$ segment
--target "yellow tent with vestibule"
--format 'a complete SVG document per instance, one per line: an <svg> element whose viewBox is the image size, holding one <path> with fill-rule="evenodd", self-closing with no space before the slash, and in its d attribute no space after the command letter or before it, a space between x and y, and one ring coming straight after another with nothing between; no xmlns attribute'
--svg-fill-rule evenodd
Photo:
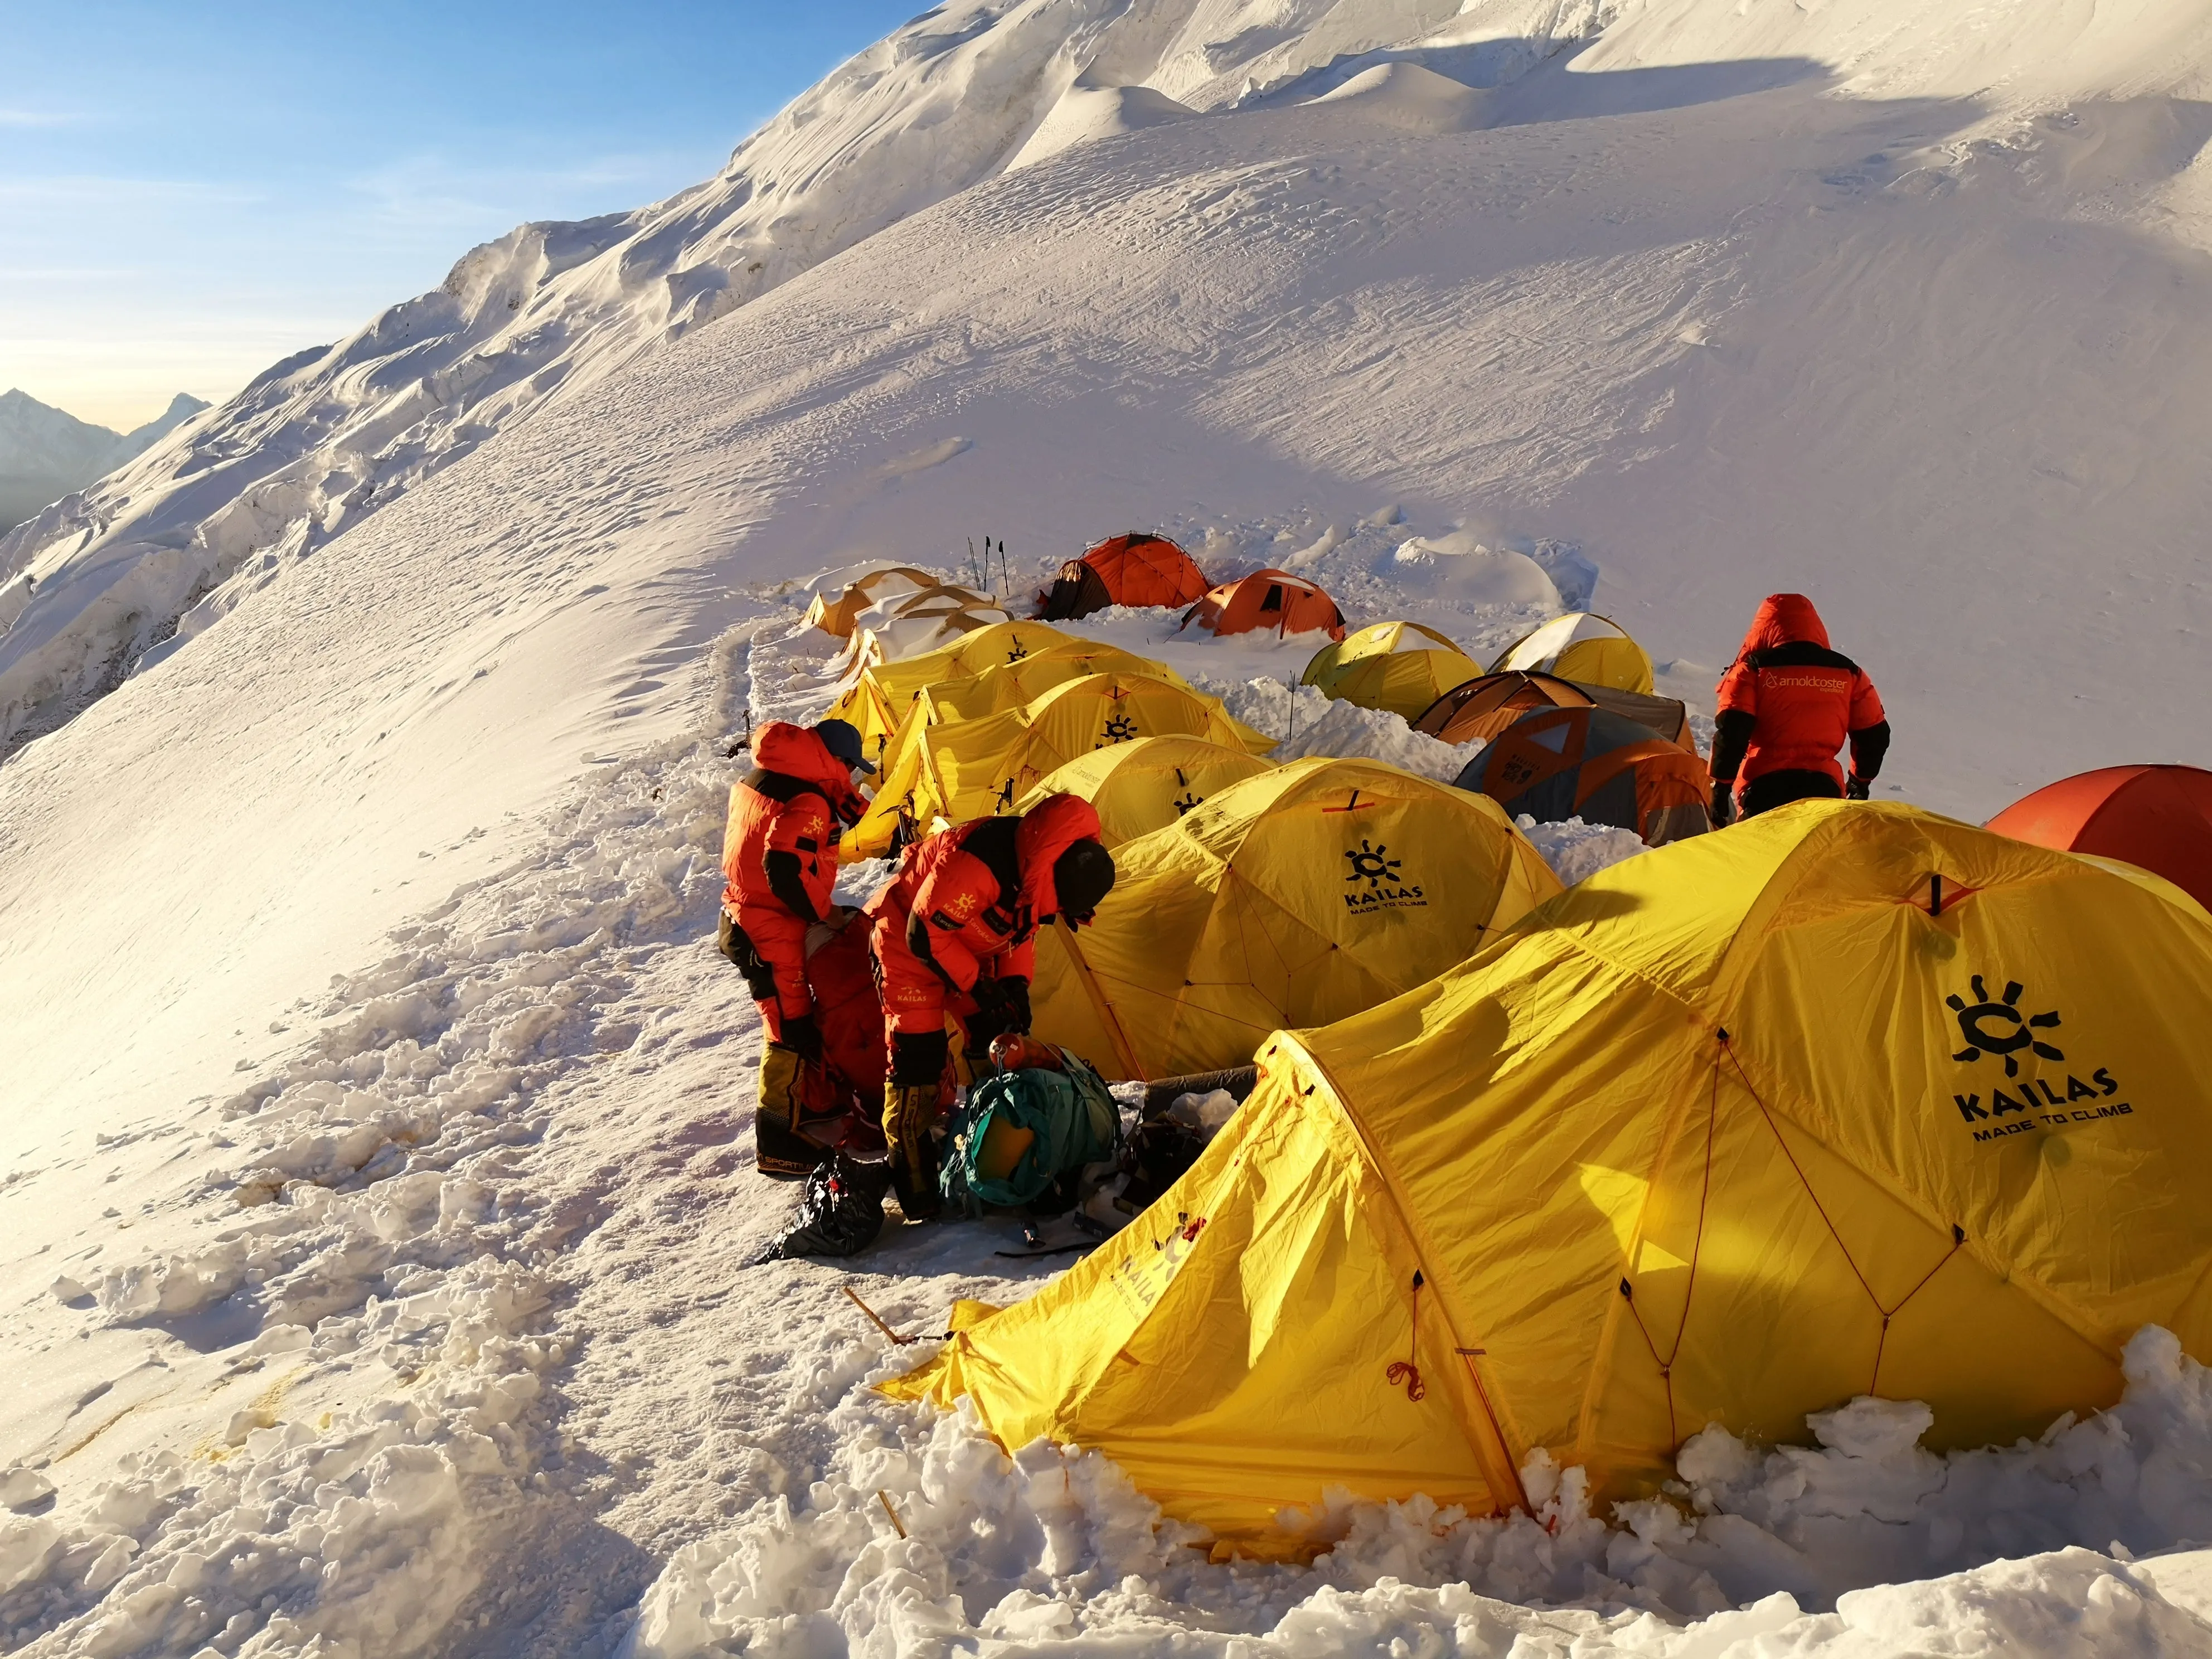
<svg viewBox="0 0 2212 1659"><path fill-rule="evenodd" d="M988 670L1024 660L1029 655L1054 646L1076 643L1075 637L1036 622L1009 621L976 629L935 650L890 661L863 659L854 668L837 697L823 716L847 720L859 729L870 754L879 754L906 717L910 703L925 690L945 690L972 680Z"/></svg>
<svg viewBox="0 0 2212 1659"><path fill-rule="evenodd" d="M1002 714L1030 705L1058 685L1095 674L1109 673L1153 678L1199 696L1181 676L1161 663L1099 641L1075 637L1048 644L1013 661L987 665L970 676L927 686L915 696L887 742L878 745L879 764L884 771L896 770L906 746L924 726Z"/></svg>
<svg viewBox="0 0 2212 1659"><path fill-rule="evenodd" d="M1157 1078L1243 1064L1273 1030L1339 1019L1407 990L1471 955L1560 888L1547 864L1491 799L1371 760L1313 757L1224 787L1171 824L1114 848L1117 880L1091 926L1073 937L1058 928L1039 939L1031 999L1035 1034L1085 1055L1110 1079Z"/></svg>
<svg viewBox="0 0 2212 1659"><path fill-rule="evenodd" d="M1301 683L1318 688L1332 699L1398 714L1410 723L1443 696L1460 684L1482 677L1482 668L1446 636L1418 623L1389 620L1364 626L1322 647L1304 669Z"/></svg>
<svg viewBox="0 0 2212 1659"><path fill-rule="evenodd" d="M1492 675L1514 671L1543 673L1585 685L1607 687L1649 696L1654 690L1654 667L1647 653L1619 623L1595 613L1570 612L1547 622L1507 647L1489 667Z"/></svg>
<svg viewBox="0 0 2212 1659"><path fill-rule="evenodd" d="M1072 761L1043 777L1016 805L1023 812L1051 793L1073 793L1090 802L1100 817L1102 842L1109 848L1173 823L1221 788L1271 769L1274 764L1242 745L1225 745L1199 736L1163 735L1101 749Z"/></svg>
<svg viewBox="0 0 2212 1659"><path fill-rule="evenodd" d="M889 851L902 828L923 830L938 816L956 823L1013 810L1015 802L1045 775L1078 756L1147 736L1180 732L1264 754L1275 742L1231 717L1218 700L1147 674L1099 673L1061 683L1025 707L974 720L936 723L923 708L910 714L908 728L895 744L868 811L848 835L843 844L854 857L877 857Z"/></svg>
<svg viewBox="0 0 2212 1659"><path fill-rule="evenodd" d="M1369 1500L1425 1494L1481 1513L1524 1503L1516 1472L1535 1449L1588 1469L1601 1498L1653 1491L1684 1440L1711 1423L1763 1441L1803 1440L1806 1415L1868 1394L1929 1403L1936 1449L2006 1443L2118 1398L2121 1346L2146 1323L2163 1325L2200 1361L2212 1352L2212 1091L2197 1048L2212 1023L2212 918L2179 890L2140 871L2031 847L1899 805L1808 801L1630 860L1569 890L1480 957L1400 998L1327 1029L1279 1033L1260 1050L1261 1085L1182 1179L1130 1226L1036 1297L999 1313L969 1305L937 1359L889 1388L908 1397L970 1398L988 1430L1010 1449L1043 1436L1107 1451L1168 1511L1262 1554L1311 1547L1287 1512L1338 1486Z"/></svg>

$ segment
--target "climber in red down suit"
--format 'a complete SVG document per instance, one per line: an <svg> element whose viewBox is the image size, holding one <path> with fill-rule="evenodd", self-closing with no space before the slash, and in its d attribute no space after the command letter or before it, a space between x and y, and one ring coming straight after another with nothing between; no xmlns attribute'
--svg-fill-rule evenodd
<svg viewBox="0 0 2212 1659"><path fill-rule="evenodd" d="M867 908L892 1049L883 1113L894 1189L908 1219L924 1219L938 1212L936 1124L949 1046L945 1013L961 1016L972 1054L1002 1031L1028 1031L1035 931L1058 915L1086 925L1115 879L1112 857L1100 842L1100 821L1089 802L1064 794L1048 797L1024 815L987 817L940 830L909 849L898 877Z"/></svg>
<svg viewBox="0 0 2212 1659"><path fill-rule="evenodd" d="M1748 817L1802 798L1866 799L1887 749L1891 733L1881 699L1871 680L1856 663L1831 648L1827 631L1810 600L1798 594L1775 594L1763 600L1737 658L1719 682L1716 738L1711 759L1714 822L1723 826L1735 815L1737 778L1741 776L1741 815ZM1847 780L1836 756L1848 740L1853 763Z"/></svg>
<svg viewBox="0 0 2212 1659"><path fill-rule="evenodd" d="M732 788L723 860L726 883L718 945L745 975L768 1034L759 1074L756 1133L757 1165L763 1174L787 1179L804 1178L822 1152L798 1133L802 1065L820 1065L823 1048L807 979L805 946L808 927L828 916L842 829L860 817L866 805L854 786L855 774L871 772L857 729L834 719L810 728L778 721L763 727L751 747L756 767Z"/></svg>

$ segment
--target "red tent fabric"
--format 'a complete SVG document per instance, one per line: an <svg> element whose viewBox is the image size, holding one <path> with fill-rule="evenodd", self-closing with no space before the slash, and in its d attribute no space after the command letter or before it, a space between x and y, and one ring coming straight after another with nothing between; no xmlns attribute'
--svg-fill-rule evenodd
<svg viewBox="0 0 2212 1659"><path fill-rule="evenodd" d="M1986 829L2045 847L2118 859L2164 877L2212 910L2212 771L2177 764L2142 764L2100 769L2062 780L2027 795L1990 820Z"/></svg>
<svg viewBox="0 0 2212 1659"><path fill-rule="evenodd" d="M1167 538L1134 532L1100 543L1062 566L1053 587L1044 596L1040 617L1044 620L1070 620L1115 605L1144 607L1186 606L1206 593L1207 584L1199 568L1182 549Z"/></svg>
<svg viewBox="0 0 2212 1659"><path fill-rule="evenodd" d="M1182 627L1195 623L1218 635L1266 629L1285 635L1324 629L1332 640L1341 641L1346 633L1342 613L1334 600L1313 583L1271 568L1213 588L1183 617Z"/></svg>

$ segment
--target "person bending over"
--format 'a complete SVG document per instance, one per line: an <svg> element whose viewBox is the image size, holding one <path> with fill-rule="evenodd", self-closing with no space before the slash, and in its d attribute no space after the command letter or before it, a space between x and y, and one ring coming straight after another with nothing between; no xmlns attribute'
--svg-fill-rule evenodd
<svg viewBox="0 0 2212 1659"><path fill-rule="evenodd" d="M893 1187L908 1219L924 1220L938 1213L936 1125L950 1044L945 1020L948 1012L962 1018L972 1054L1002 1031L1028 1031L1035 931L1057 915L1085 925L1114 884L1115 863L1100 840L1100 819L1089 802L1063 793L1047 798L1024 815L982 818L938 831L908 850L899 874L867 909L892 1046L883 1110Z"/></svg>

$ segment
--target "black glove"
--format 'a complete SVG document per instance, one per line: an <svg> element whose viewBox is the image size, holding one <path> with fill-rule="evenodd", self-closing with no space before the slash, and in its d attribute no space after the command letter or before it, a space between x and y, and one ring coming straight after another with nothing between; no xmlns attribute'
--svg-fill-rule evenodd
<svg viewBox="0 0 2212 1659"><path fill-rule="evenodd" d="M1022 1034L1030 1033L1032 1021L1029 981L1011 976L996 981L1000 988L999 1008L1006 1031Z"/></svg>
<svg viewBox="0 0 2212 1659"><path fill-rule="evenodd" d="M1731 782L1717 781L1713 787L1711 805L1711 816L1715 828L1725 827L1734 822L1735 814Z"/></svg>
<svg viewBox="0 0 2212 1659"><path fill-rule="evenodd" d="M1845 786L1845 798L1851 800L1864 801L1869 799L1870 784L1868 781L1854 774L1849 777Z"/></svg>
<svg viewBox="0 0 2212 1659"><path fill-rule="evenodd" d="M1031 1019L1029 981L1017 977L979 977L969 993L977 1006L977 1019L970 1024L975 1029L988 1028L993 1036L1006 1031L1028 1033Z"/></svg>
<svg viewBox="0 0 2212 1659"><path fill-rule="evenodd" d="M823 1041L815 1017L809 1013L796 1017L785 1017L780 1022L781 1033L780 1045L796 1053L808 1064L819 1064L823 1057Z"/></svg>

